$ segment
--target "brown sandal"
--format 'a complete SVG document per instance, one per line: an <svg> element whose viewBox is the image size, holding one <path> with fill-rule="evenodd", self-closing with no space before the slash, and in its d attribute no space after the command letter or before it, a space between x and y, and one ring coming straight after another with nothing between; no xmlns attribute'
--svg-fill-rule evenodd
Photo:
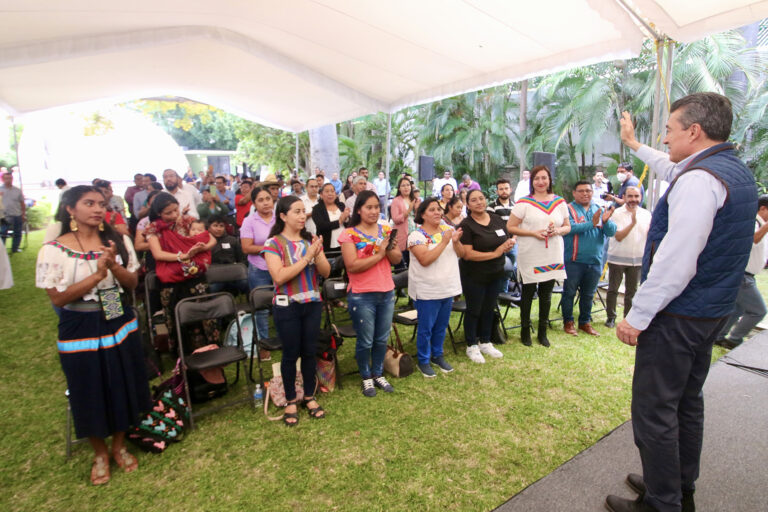
<svg viewBox="0 0 768 512"><path fill-rule="evenodd" d="M109 468L109 458L105 455L99 455L94 458L90 477L92 485L102 485L108 483L110 480L111 476Z"/></svg>
<svg viewBox="0 0 768 512"><path fill-rule="evenodd" d="M125 472L128 473L135 471L138 467L138 461L135 456L134 456L123 447L114 457L117 465Z"/></svg>

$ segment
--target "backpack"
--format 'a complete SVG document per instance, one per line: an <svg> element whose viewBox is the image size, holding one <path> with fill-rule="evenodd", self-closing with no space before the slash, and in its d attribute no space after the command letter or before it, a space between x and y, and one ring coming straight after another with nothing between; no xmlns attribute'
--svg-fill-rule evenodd
<svg viewBox="0 0 768 512"><path fill-rule="evenodd" d="M243 348L246 354L250 354L251 348L253 341L253 326L254 324L250 313L243 311L238 311L237 318L232 320L227 328L224 346L237 346L237 327L234 322L237 321L240 326L240 330L243 343Z"/></svg>

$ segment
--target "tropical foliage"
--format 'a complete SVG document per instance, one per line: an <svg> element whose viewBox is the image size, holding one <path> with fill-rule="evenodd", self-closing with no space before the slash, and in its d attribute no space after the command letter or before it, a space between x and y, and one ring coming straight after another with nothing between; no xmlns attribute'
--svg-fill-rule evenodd
<svg viewBox="0 0 768 512"><path fill-rule="evenodd" d="M666 62L657 62L655 43L648 40L638 58L572 69L529 81L525 132L520 131L520 85L508 84L398 111L391 116L390 175L394 178L404 172L412 172L419 155L434 155L437 170L450 169L457 175L467 173L487 187L503 171L519 167L520 156L531 167L535 150L556 153L559 186L589 175L607 160L609 173L621 161L631 157L618 138L618 120L621 110L630 110L636 122L638 138L650 144L656 69L666 69ZM744 156L760 180L768 181L768 138L766 70L768 66L768 53L751 48L738 31L728 31L688 44L675 44L670 89L665 96L671 102L693 92L712 91L724 94L732 100L735 114L732 139L741 146ZM282 171L295 167L295 135L251 123L209 107L191 107L186 103L164 106L145 101L143 107L183 145L197 148L238 149L242 160L254 165L267 165ZM387 115L381 113L338 124L341 175L363 166L384 170L386 162ZM300 167L307 169L309 142L306 134L300 135ZM601 150L604 141L615 141L615 149Z"/></svg>

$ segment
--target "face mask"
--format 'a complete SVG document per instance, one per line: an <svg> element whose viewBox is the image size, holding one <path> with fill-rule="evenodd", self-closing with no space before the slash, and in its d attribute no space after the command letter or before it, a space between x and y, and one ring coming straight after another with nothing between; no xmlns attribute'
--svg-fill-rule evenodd
<svg viewBox="0 0 768 512"><path fill-rule="evenodd" d="M628 178L628 174L626 173L617 173L617 177L618 181L622 183L626 181Z"/></svg>

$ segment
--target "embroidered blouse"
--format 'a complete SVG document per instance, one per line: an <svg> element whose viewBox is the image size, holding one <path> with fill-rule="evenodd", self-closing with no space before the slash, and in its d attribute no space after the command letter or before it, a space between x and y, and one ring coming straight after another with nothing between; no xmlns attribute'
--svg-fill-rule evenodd
<svg viewBox="0 0 768 512"><path fill-rule="evenodd" d="M349 273L349 286L348 290L352 293L381 292L386 292L395 288L391 273L391 265L387 257L383 257L376 265L361 273ZM378 234L374 237L361 232L355 227L351 227L344 230L338 239L340 244L352 242L355 246L358 258L366 258L384 249L383 244L391 230L389 225L378 224Z"/></svg>
<svg viewBox="0 0 768 512"><path fill-rule="evenodd" d="M554 279L563 281L566 277L564 263L564 244L563 237L559 236L550 237L546 242L532 236L518 236L518 270L524 283L544 282ZM547 229L551 222L556 227L562 226L564 220L568 218L567 204L562 197L555 195L550 202L539 202L529 195L519 199L510 213L522 221L520 227L527 230L537 231Z"/></svg>
<svg viewBox="0 0 768 512"><path fill-rule="evenodd" d="M56 288L58 292L63 292L71 285L85 279L97 271L97 261L101 253L93 251L85 253L68 248L56 240L43 244L38 254L36 269L36 287L45 289ZM98 283L97 287L92 288L81 299L85 301L99 301L97 289L107 289L117 286L122 293L122 288L111 272L107 269L107 277ZM137 271L140 265L129 237L123 235L123 240L129 259L126 269L131 272ZM116 258L117 263L122 264L119 253Z"/></svg>
<svg viewBox="0 0 768 512"><path fill-rule="evenodd" d="M317 282L317 274L315 264L309 264L300 273L291 280L281 285L275 287L275 295L288 295L290 302L304 303L321 301L320 293ZM293 265L305 256L310 245L307 240L292 241L281 235L266 240L262 254L273 254L281 258L285 266Z"/></svg>

